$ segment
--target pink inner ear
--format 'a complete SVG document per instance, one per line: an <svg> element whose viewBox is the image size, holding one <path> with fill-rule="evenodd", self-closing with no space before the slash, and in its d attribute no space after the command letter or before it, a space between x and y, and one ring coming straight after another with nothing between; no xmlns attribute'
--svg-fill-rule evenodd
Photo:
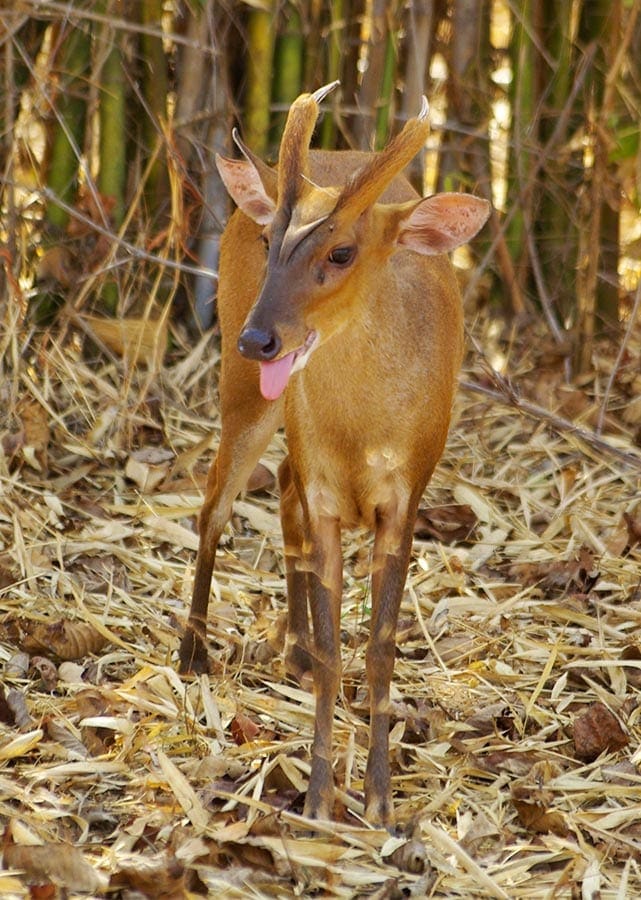
<svg viewBox="0 0 641 900"><path fill-rule="evenodd" d="M274 202L266 192L258 172L252 163L247 160L233 160L216 154L216 165L222 180L228 192L238 207L257 224L266 225L270 223L273 217L276 207Z"/></svg>
<svg viewBox="0 0 641 900"><path fill-rule="evenodd" d="M488 201L464 193L442 193L434 195L419 202L402 223L397 242L426 256L450 251L472 239L486 222L492 209Z"/></svg>

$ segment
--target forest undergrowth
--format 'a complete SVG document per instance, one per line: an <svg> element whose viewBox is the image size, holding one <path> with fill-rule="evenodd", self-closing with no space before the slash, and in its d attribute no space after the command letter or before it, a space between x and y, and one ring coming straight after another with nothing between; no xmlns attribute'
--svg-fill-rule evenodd
<svg viewBox="0 0 641 900"><path fill-rule="evenodd" d="M282 549L274 474L286 447L279 434L236 507L219 556L208 622L213 675L184 681L177 674L177 647L189 604L197 543L196 524L208 464L218 440L217 385L219 346L215 333L192 344L175 324L165 353L144 329L95 319L61 322L39 336L6 325L1 336L5 360L0 465L0 815L5 823L1 896L244 897L627 897L641 895L641 639L641 450L641 327L631 325L624 348L597 344L592 376L567 384L562 359L537 320L507 329L482 312L470 327L469 350L448 446L421 508L398 632L390 745L398 834L370 828L361 817L368 713L364 658L370 612L369 541L359 533L344 536L343 688L335 719L336 822L310 833L301 817L313 724L313 694L285 680L282 653L285 605Z"/></svg>

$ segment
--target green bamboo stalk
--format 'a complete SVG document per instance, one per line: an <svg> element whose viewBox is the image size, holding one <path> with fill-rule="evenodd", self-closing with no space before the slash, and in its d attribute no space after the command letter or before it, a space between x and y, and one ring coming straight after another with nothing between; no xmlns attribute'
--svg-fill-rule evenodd
<svg viewBox="0 0 641 900"><path fill-rule="evenodd" d="M345 7L344 0L330 0L329 7L329 20L327 46L326 73L326 79L327 83L337 80L341 80L341 70L344 52L345 21L344 23ZM320 135L320 144L323 148L330 149L334 148L336 140L336 116L328 114L323 117ZM339 100L339 93L333 92L330 96L330 101L333 111L336 111Z"/></svg>
<svg viewBox="0 0 641 900"><path fill-rule="evenodd" d="M341 121L341 130L345 136L345 141L349 147L355 148L359 145L358 134L359 121L361 117L360 111L355 111L359 104L360 66L363 43L363 23L366 18L369 0L343 0L344 12L343 16L344 26L342 32L343 53L341 69L341 99L344 105L344 109Z"/></svg>
<svg viewBox="0 0 641 900"><path fill-rule="evenodd" d="M592 80L597 126L594 137L595 159L592 178L598 185L598 192L594 193L596 203L600 203L598 247L598 276L595 287L595 333L602 334L619 324L619 289L618 266L620 251L619 241L620 223L620 203L617 191L606 192L605 187L608 183L613 184L617 181L615 166L610 163L608 141L604 136L616 115L616 91L606 91L606 84L621 41L622 0L595 0L585 5L581 15L582 42L588 43L592 40L599 42ZM608 195L612 195L612 203Z"/></svg>
<svg viewBox="0 0 641 900"><path fill-rule="evenodd" d="M248 59L244 117L246 141L255 152L262 156L266 153L269 137L272 68L274 45L274 0L266 0L265 6L260 8L254 7L249 12L247 24L247 51Z"/></svg>
<svg viewBox="0 0 641 900"><path fill-rule="evenodd" d="M375 149L383 149L390 135L390 121L392 113L392 105L397 59L395 34L390 31L387 36L385 53L376 120L375 139Z"/></svg>
<svg viewBox="0 0 641 900"><path fill-rule="evenodd" d="M87 102L87 78L90 60L90 35L83 27L70 27L61 44L58 65L60 76L55 122L51 139L47 180L48 188L67 205L72 206L76 197L80 157L84 143ZM47 206L45 216L48 225L62 232L69 222L69 214L52 200Z"/></svg>
<svg viewBox="0 0 641 900"><path fill-rule="evenodd" d="M559 309L559 320L565 320L574 311L576 291L576 270L579 254L577 221L580 187L584 177L583 153L580 151L560 161L553 155L546 163L542 175L535 185L533 203L535 217L532 221L541 270L545 277L547 292ZM548 113L541 116L538 131L539 142L543 147L547 144L568 101L572 86L572 21L571 4L558 3L553 0L543 0L541 20L537 29L538 39L555 66L551 73L548 60L538 57L538 65L541 72L538 79L537 104ZM562 139L563 144L575 128L579 127L579 118L587 111L576 108L568 121L568 127Z"/></svg>
<svg viewBox="0 0 641 900"><path fill-rule="evenodd" d="M126 148L126 94L122 52L120 47L115 41L116 36L113 30L104 28L101 36L108 47L100 75L99 120L100 126L98 186L101 193L113 201L113 206L111 215L116 228L121 227L124 217L125 199L124 195L127 171Z"/></svg>
<svg viewBox="0 0 641 900"><path fill-rule="evenodd" d="M527 258L527 243L525 239L525 225L524 208L532 203L532 192L523 193L530 182L535 146L531 130L535 117L536 102L535 91L535 46L532 39L535 32L533 3L537 0L525 0L518 6L518 15L514 21L511 49L511 64L513 74L509 99L512 110L511 139L511 151L508 164L507 206L512 215L506 234L506 243L513 261L520 291L524 287L528 270L525 262Z"/></svg>
<svg viewBox="0 0 641 900"><path fill-rule="evenodd" d="M110 217L116 229L122 227L125 211L125 190L127 174L126 105L126 86L123 56L120 43L123 34L103 25L100 32L103 65L96 79L99 89L99 158L98 187L102 196L111 203ZM118 281L108 278L102 284L100 293L103 306L112 313L117 312L119 297ZM102 12L107 13L111 5L108 0L101 0Z"/></svg>
<svg viewBox="0 0 641 900"><path fill-rule="evenodd" d="M288 107L302 90L303 76L304 43L302 31L302 21L297 3L287 3L281 13L283 25L276 39L274 58L273 98L276 105ZM288 112L284 109L275 113L272 129L272 146L278 146Z"/></svg>

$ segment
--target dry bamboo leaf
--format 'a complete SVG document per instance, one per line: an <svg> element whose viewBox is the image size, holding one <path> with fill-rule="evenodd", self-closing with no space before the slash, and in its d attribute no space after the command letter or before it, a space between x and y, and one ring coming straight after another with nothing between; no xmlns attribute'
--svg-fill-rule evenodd
<svg viewBox="0 0 641 900"><path fill-rule="evenodd" d="M135 483L142 493L152 493L159 484L166 478L169 473L174 456L172 452L162 448L153 447L134 451L130 454L125 465L125 476Z"/></svg>
<svg viewBox="0 0 641 900"><path fill-rule="evenodd" d="M170 788L184 812L198 832L202 832L207 826L210 818L189 782L170 759L161 751L157 751L159 765L168 783Z"/></svg>
<svg viewBox="0 0 641 900"><path fill-rule="evenodd" d="M261 534L273 534L280 533L280 522L278 516L269 512L253 502L249 502L238 500L234 504L234 513L246 519L251 527L253 529Z"/></svg>
<svg viewBox="0 0 641 900"><path fill-rule="evenodd" d="M9 679L23 679L27 677L30 661L29 654L19 651L12 654L5 666L5 677Z"/></svg>
<svg viewBox="0 0 641 900"><path fill-rule="evenodd" d="M161 365L166 351L168 335L166 315L156 320L140 318L106 319L88 315L81 315L84 322L106 346L119 356L123 358L131 365L143 364L150 368L155 368Z"/></svg>
<svg viewBox="0 0 641 900"><path fill-rule="evenodd" d="M63 746L68 753L70 759L86 759L89 755L89 751L85 746L63 721L47 718L44 722L48 738Z"/></svg>
<svg viewBox="0 0 641 900"><path fill-rule="evenodd" d="M219 676L183 684L175 673L175 651L193 580L194 528L208 462L220 441L220 424L215 394L220 356L215 338L182 348L179 322L171 362L157 379L108 355L89 358L77 337L55 324L41 335L6 326L0 312L0 355L5 399L32 397L46 411L51 481L24 466L25 431L16 407L5 410L0 468L0 614L4 620L51 623L43 615L90 623L110 641L87 666L59 667L56 691L44 694L41 683L8 663L21 629L1 629L3 676L24 679L15 695L7 690L0 791L15 822L18 843L57 842L61 827L85 838L99 867L122 879L121 893L210 891L211 896L340 896L381 895L533 898L603 890L620 898L641 896L641 873L634 859L639 836L641 709L638 469L628 468L638 456L636 401L641 390L641 322L632 321L633 336L611 388L601 439L622 451L614 457L552 423L468 394L458 399L459 419L423 504L439 507L469 500L453 486L468 485L478 513L477 542L452 550L441 542L417 547L402 608L394 681L391 761L399 822L416 819L436 869L422 877L393 869L380 856L386 833L358 824L369 725L363 685L370 599L370 550L360 534L346 534L345 599L342 607L344 694L335 718L335 761L341 803L337 820L318 827L318 838L296 836L311 824L296 816L308 780L314 697L279 680L283 663L264 660L261 648L277 648L284 614L281 538L274 497L255 494L235 514L244 520L221 557L207 637ZM600 700L618 716L630 746L584 764L567 734L591 700ZM189 469L189 476L140 500L141 484L123 477L125 463L137 449L161 442ZM210 818L201 838L168 791L168 779L148 764L159 746L188 781ZM579 393L558 398L566 407L599 405L615 358L599 348L595 356L599 378L580 381ZM94 756L69 762L62 741L17 734L51 722L68 727ZM525 357L510 343L524 397L537 386L538 348L529 333ZM237 709L264 729L256 739L236 745L229 728ZM264 466L274 474L285 454L284 439L279 433L264 454ZM561 774L547 779L530 775L534 763L558 763ZM523 793L515 798L530 823L526 828L509 797L509 785L517 779ZM219 839L220 866L208 865L209 833ZM504 342L483 331L475 335L504 355ZM554 814L561 816L571 838L554 834ZM171 854L192 871L183 880ZM33 651L53 660L49 642ZM260 740L269 728L278 730L278 740ZM442 542L452 523L435 526ZM80 696L93 681L94 699ZM140 460L153 477L155 461ZM198 845L181 858L190 839Z"/></svg>
<svg viewBox="0 0 641 900"><path fill-rule="evenodd" d="M199 539L197 534L190 529L183 526L178 523L165 518L154 515L145 517L144 521L150 533L156 540L166 542L172 546L196 551L198 548Z"/></svg>
<svg viewBox="0 0 641 900"><path fill-rule="evenodd" d="M35 730L19 735L0 747L0 760L7 760L25 756L41 742L44 732L40 728Z"/></svg>

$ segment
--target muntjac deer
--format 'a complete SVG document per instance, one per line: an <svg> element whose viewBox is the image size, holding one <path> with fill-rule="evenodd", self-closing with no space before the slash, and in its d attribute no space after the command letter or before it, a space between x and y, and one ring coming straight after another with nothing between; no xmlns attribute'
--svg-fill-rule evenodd
<svg viewBox="0 0 641 900"><path fill-rule="evenodd" d="M462 356L462 308L455 276L446 253L472 238L487 220L490 204L467 194L444 193L421 199L400 172L424 145L428 132L427 105L381 153L310 151L308 147L327 87L297 98L289 112L275 170L264 164L237 140L245 158L239 161L217 157L218 172L239 209L231 217L221 241L218 300L222 347L220 394L222 432L218 454L210 470L199 524L200 540L190 614L180 649L181 672L207 671L206 616L217 543L237 497L277 428L284 422L289 453L279 469L288 602L286 667L297 678L312 670L316 701L311 773L304 814L316 819L330 819L333 807L332 722L341 675L340 614L342 587L341 528L364 524L374 531L371 632L366 657L371 709L369 751L364 783L366 815L370 823L390 825L393 819L388 751L389 691L395 655L395 632L410 556L415 515L420 498L443 449L449 425L451 404ZM311 614L313 641L309 634L308 609Z"/></svg>

